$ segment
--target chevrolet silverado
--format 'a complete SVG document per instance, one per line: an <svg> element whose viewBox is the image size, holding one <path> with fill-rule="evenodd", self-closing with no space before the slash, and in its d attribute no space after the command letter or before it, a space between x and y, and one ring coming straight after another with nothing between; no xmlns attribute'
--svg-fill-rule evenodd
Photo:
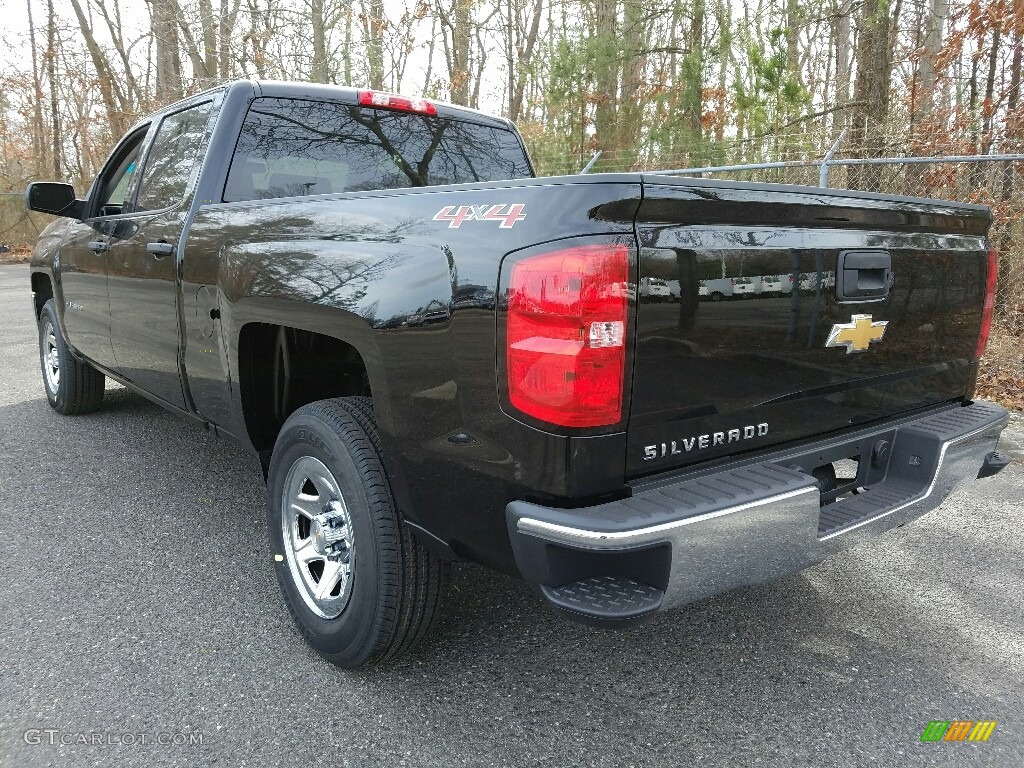
<svg viewBox="0 0 1024 768"><path fill-rule="evenodd" d="M119 142L82 200L68 184L37 181L26 190L27 208L59 216L39 237L30 268L44 389L51 406L62 415L101 409L107 377L247 449L260 459L268 489L268 528L278 582L297 627L316 650L338 665L352 667L394 659L421 640L439 609L450 561L469 560L521 577L555 610L569 619L618 628L719 592L788 575L934 509L959 483L998 472L1006 462L995 450L1007 413L972 396L990 324L996 275L986 207L850 191L626 173L537 178L513 124L466 108L372 91L310 84L239 81L189 98L142 120ZM727 275L774 274L799 289L741 302L703 302L700 285Z"/></svg>

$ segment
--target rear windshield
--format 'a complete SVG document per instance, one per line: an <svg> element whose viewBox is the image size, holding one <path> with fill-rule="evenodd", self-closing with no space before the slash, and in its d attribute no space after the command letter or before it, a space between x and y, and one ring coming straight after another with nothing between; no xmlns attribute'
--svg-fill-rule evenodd
<svg viewBox="0 0 1024 768"><path fill-rule="evenodd" d="M242 128L225 186L224 201L231 201L524 178L530 176L529 165L517 136L511 131L444 117L435 117L326 102L263 98L254 100Z"/></svg>

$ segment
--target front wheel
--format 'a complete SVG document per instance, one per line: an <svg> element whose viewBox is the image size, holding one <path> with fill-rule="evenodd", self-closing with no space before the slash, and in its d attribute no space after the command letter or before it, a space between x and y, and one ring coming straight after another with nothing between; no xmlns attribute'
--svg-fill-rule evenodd
<svg viewBox="0 0 1024 768"><path fill-rule="evenodd" d="M56 307L53 299L49 299L43 306L39 319L39 336L41 369L48 401L51 406L61 414L74 415L92 412L100 408L105 388L105 376L84 360L77 358L72 352L62 334L57 316Z"/></svg>
<svg viewBox="0 0 1024 768"><path fill-rule="evenodd" d="M269 512L268 523L279 586L296 624L311 646L335 665L348 668L383 662L400 656L423 640L435 615L447 583L448 563L428 552L400 522L380 456L380 443L368 398L341 398L316 402L298 409L285 423L275 445L268 477Z"/></svg>

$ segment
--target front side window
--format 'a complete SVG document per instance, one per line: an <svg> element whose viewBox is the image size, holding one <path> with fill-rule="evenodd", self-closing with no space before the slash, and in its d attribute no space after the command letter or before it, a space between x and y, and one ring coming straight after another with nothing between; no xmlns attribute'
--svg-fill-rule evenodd
<svg viewBox="0 0 1024 768"><path fill-rule="evenodd" d="M137 147L134 153L127 159L127 163L122 170L118 171L119 177L111 192L110 198L106 201L106 205L115 206L123 206L129 188L134 175L138 151Z"/></svg>
<svg viewBox="0 0 1024 768"><path fill-rule="evenodd" d="M124 207L133 186L138 166L138 158L146 133L146 128L141 128L117 149L98 180L99 190L93 209L96 216L118 215L125 211Z"/></svg>
<svg viewBox="0 0 1024 768"><path fill-rule="evenodd" d="M164 117L154 140L143 170L136 205L139 210L156 210L169 207L181 201L185 194L189 179L198 159L213 102L205 102Z"/></svg>
<svg viewBox="0 0 1024 768"><path fill-rule="evenodd" d="M519 139L510 131L445 117L436 117L327 102L263 98L254 101L243 126L226 183L224 201L231 201L524 178L530 176L530 169Z"/></svg>

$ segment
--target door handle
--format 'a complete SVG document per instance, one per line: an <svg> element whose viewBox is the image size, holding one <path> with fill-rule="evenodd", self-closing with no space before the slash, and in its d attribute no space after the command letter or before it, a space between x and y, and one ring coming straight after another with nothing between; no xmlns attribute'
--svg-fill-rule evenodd
<svg viewBox="0 0 1024 768"><path fill-rule="evenodd" d="M158 259L173 254L175 249L175 245L164 241L147 243L146 250Z"/></svg>
<svg viewBox="0 0 1024 768"><path fill-rule="evenodd" d="M99 252L108 251L110 247L108 243L104 241L89 241L86 246L91 250L95 252Z"/></svg>

